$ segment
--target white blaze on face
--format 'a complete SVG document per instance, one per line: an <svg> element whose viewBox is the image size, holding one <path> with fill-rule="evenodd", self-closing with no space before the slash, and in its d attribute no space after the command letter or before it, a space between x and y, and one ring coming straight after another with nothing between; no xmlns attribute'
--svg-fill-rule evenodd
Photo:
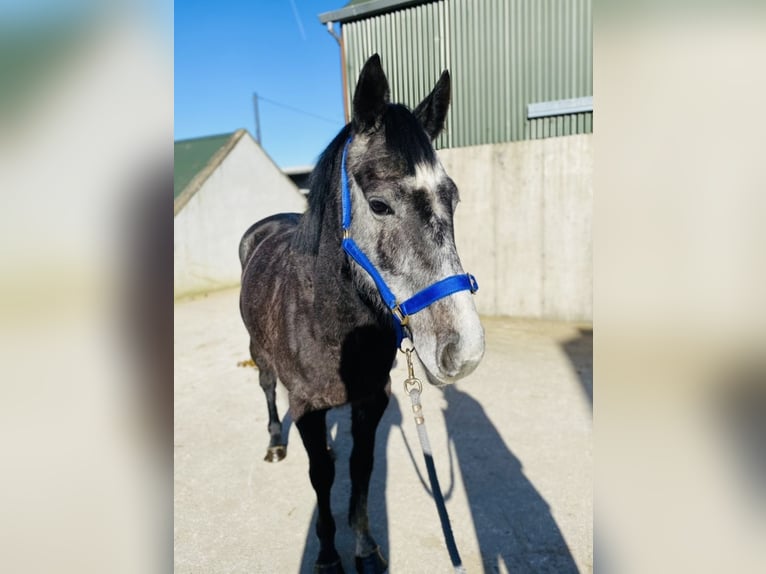
<svg viewBox="0 0 766 574"><path fill-rule="evenodd" d="M447 176L442 164L437 159L433 164L427 163L420 163L415 166L415 174L405 180L413 187L424 189L435 193L436 189Z"/></svg>

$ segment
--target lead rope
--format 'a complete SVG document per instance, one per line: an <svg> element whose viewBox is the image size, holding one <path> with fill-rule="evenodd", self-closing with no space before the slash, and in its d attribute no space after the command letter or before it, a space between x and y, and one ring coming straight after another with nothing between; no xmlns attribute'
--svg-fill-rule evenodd
<svg viewBox="0 0 766 574"><path fill-rule="evenodd" d="M408 372L408 377L404 382L404 390L410 398L418 436L423 452L427 471L435 503L437 508L446 545L455 572L461 574L467 574L463 566L454 537L444 499L438 480L433 460L433 456L426 428L420 400L422 389L422 383L415 375L411 356L413 348L403 350L406 355Z"/></svg>

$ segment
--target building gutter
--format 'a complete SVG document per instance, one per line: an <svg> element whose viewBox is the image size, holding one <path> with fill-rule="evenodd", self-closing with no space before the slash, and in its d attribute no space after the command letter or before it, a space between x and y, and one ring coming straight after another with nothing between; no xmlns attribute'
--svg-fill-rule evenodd
<svg viewBox="0 0 766 574"><path fill-rule="evenodd" d="M349 106L346 89L346 65L345 48L341 25L341 35L337 34L334 29L334 21L329 20L325 22L328 33L339 43L341 59L342 91L342 95L344 111L344 120L346 124L350 121L349 112Z"/></svg>

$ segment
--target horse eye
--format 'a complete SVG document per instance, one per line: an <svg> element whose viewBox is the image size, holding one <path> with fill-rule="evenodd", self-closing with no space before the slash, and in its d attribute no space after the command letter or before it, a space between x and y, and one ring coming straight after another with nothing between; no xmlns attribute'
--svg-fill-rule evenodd
<svg viewBox="0 0 766 574"><path fill-rule="evenodd" d="M377 199L371 199L369 202L370 207L375 215L388 215L394 213L391 209L386 203L381 200Z"/></svg>

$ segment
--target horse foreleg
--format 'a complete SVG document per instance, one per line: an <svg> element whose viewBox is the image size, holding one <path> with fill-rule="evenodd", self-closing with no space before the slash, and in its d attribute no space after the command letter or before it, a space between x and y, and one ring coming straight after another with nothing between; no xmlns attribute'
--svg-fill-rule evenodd
<svg viewBox="0 0 766 574"><path fill-rule="evenodd" d="M343 574L340 558L335 548L334 539L336 529L330 506L330 494L335 475L334 462L327 448L326 436L327 436L325 415L327 410L306 413L295 423L298 429L309 458L309 476L317 498L318 516L316 526L316 533L320 543L320 551L313 571L323 574Z"/></svg>
<svg viewBox="0 0 766 574"><path fill-rule="evenodd" d="M355 559L357 572L365 574L379 574L386 571L387 563L370 532L367 504L370 479L373 466L375 436L376 430L390 398L382 392L373 398L352 405L352 425L353 447L350 459L351 494L349 510L349 522L355 533L356 539Z"/></svg>

